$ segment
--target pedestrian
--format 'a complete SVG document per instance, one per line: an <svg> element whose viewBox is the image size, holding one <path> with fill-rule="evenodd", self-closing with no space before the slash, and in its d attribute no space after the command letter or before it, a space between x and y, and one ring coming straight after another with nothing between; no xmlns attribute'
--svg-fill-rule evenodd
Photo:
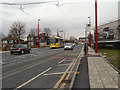
<svg viewBox="0 0 120 90"><path fill-rule="evenodd" d="M84 52L86 56L87 53L86 46L86 42L84 46Z"/></svg>
<svg viewBox="0 0 120 90"><path fill-rule="evenodd" d="M86 56L88 52L88 44L86 42L84 46L84 52Z"/></svg>

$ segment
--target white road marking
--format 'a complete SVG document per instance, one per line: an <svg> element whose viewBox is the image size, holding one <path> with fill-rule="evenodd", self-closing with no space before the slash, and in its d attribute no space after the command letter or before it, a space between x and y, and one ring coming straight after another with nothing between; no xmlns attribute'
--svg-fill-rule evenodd
<svg viewBox="0 0 120 90"><path fill-rule="evenodd" d="M60 61L59 64L63 62L65 59L64 59Z"/></svg>
<svg viewBox="0 0 120 90"><path fill-rule="evenodd" d="M24 58L26 57L20 56L16 56L19 58Z"/></svg>
<svg viewBox="0 0 120 90"><path fill-rule="evenodd" d="M67 61L74 61L72 60L64 60Z"/></svg>
<svg viewBox="0 0 120 90"><path fill-rule="evenodd" d="M31 79L27 81L21 85L17 87L15 87L17 88L13 90L16 90L24 86L37 78L43 74L51 69L53 67L51 67L49 68L36 76Z"/></svg>
<svg viewBox="0 0 120 90"><path fill-rule="evenodd" d="M56 75L66 73L64 72L60 72L56 73L52 73L44 74L45 76L48 75Z"/></svg>
<svg viewBox="0 0 120 90"><path fill-rule="evenodd" d="M27 54L30 55L35 55L33 54Z"/></svg>
<svg viewBox="0 0 120 90"><path fill-rule="evenodd" d="M66 72L60 72L56 73L53 73L43 74L44 76L51 75L55 75L64 74ZM75 73L73 71L70 73ZM68 71L67 73L69 73Z"/></svg>

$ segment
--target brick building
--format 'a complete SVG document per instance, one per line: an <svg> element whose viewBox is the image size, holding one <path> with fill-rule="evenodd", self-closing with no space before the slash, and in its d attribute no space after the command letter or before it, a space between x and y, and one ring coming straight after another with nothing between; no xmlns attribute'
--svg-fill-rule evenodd
<svg viewBox="0 0 120 90"><path fill-rule="evenodd" d="M12 38L5 37L1 39L3 40L1 41L2 43L2 50L5 51L10 49L14 44L18 44L19 42L19 40L15 38L11 37ZM24 40L20 40L20 44L24 44Z"/></svg>
<svg viewBox="0 0 120 90"><path fill-rule="evenodd" d="M29 34L27 37L28 45L31 47L37 47L38 45L38 36L32 35ZM41 46L48 46L49 44L49 36L45 33L40 33L39 38L40 47Z"/></svg>

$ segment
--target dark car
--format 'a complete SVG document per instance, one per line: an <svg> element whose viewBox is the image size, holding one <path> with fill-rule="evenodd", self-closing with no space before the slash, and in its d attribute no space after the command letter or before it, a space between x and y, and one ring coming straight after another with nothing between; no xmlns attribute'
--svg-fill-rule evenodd
<svg viewBox="0 0 120 90"><path fill-rule="evenodd" d="M10 53L12 54L17 53L21 54L26 53L30 53L31 48L27 45L23 44L16 44L12 46L14 47L10 49Z"/></svg>

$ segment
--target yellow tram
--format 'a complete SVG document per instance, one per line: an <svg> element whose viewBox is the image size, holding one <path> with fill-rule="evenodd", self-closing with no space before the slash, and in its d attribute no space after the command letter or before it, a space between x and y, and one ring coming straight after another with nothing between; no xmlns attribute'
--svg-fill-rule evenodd
<svg viewBox="0 0 120 90"><path fill-rule="evenodd" d="M64 43L62 38L56 36L52 36L49 38L50 44L50 48L55 48L64 47L64 44L62 43Z"/></svg>

